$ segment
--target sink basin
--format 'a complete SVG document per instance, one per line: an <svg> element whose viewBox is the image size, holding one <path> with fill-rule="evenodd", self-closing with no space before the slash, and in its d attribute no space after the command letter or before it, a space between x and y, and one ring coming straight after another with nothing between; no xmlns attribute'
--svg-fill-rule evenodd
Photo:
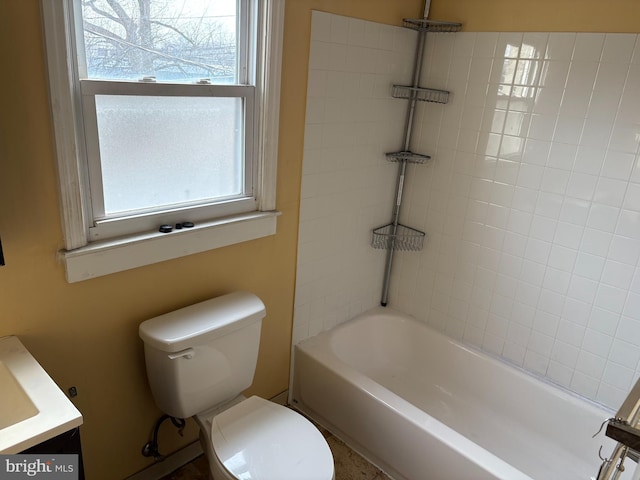
<svg viewBox="0 0 640 480"><path fill-rule="evenodd" d="M4 428L36 415L38 411L34 404L3 362L0 362L0 384L2 387L2 396L0 396L0 429Z"/></svg>
<svg viewBox="0 0 640 480"><path fill-rule="evenodd" d="M20 341L16 336L0 337L0 454L18 453L76 427L82 424L82 417L80 413Z"/></svg>

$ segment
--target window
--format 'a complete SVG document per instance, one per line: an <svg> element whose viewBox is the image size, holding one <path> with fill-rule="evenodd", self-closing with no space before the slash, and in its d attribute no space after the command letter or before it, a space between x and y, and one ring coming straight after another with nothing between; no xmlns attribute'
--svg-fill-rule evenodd
<svg viewBox="0 0 640 480"><path fill-rule="evenodd" d="M62 252L69 281L76 281L275 233L275 172L283 0L42 0L52 105L62 197L66 250ZM186 224L195 227L159 233L159 226Z"/></svg>

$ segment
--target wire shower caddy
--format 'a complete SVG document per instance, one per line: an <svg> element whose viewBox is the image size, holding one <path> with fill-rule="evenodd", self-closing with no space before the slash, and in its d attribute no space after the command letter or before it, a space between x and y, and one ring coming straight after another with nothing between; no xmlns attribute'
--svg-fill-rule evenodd
<svg viewBox="0 0 640 480"><path fill-rule="evenodd" d="M462 25L458 23L428 20L430 0L426 0L424 18L418 19L403 19L403 26L418 31L418 40L414 65L413 80L411 86L401 85L393 85L392 96L396 98L408 100L404 139L404 147L401 151L385 153L388 161L399 163L395 203L391 223L373 229L372 233L371 244L373 248L387 250L383 289L380 302L382 306L387 306L391 271L395 251L417 251L422 250L426 236L425 232L400 224L399 219L407 164L423 164L430 160L430 155L412 152L410 148L414 117L417 101L445 104L449 101L450 92L444 90L419 87L427 32L446 33L457 32L461 30Z"/></svg>

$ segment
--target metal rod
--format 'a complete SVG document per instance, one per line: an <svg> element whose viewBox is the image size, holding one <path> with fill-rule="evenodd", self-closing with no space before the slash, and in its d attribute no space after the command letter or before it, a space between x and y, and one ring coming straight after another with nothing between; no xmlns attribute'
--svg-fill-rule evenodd
<svg viewBox="0 0 640 480"><path fill-rule="evenodd" d="M396 199L393 211L391 235L391 241L387 252L381 301L381 306L386 306L388 302L388 298L390 279L394 256L396 238L402 200L407 163L406 159L400 162L397 180L396 195ZM415 88L419 87L426 41L426 32L420 31L418 37L414 67L412 85ZM405 125L404 140L404 151L409 151L410 146L417 99L414 91L409 102ZM425 19L428 8L429 0L427 0L427 5L425 11Z"/></svg>
<svg viewBox="0 0 640 480"><path fill-rule="evenodd" d="M426 41L426 32L420 31L418 34L418 42L416 50L416 55L413 74L412 87L417 88L419 87ZM410 145L417 101L417 93L414 91L411 96L407 113L405 125L404 140L404 151L408 151L410 149Z"/></svg>
<svg viewBox="0 0 640 480"><path fill-rule="evenodd" d="M597 480L609 480L614 475L618 468L618 460L623 454L625 447L621 444L617 444L617 445L612 456L602 467L598 475Z"/></svg>
<svg viewBox="0 0 640 480"><path fill-rule="evenodd" d="M381 306L386 306L388 302L388 298L390 279L395 247L396 238L399 221L399 216L402 199L407 162L405 159L400 164L397 182L396 201L393 209L391 235L391 241L387 253L381 302Z"/></svg>
<svg viewBox="0 0 640 480"><path fill-rule="evenodd" d="M638 380L633 388L630 392L625 400L616 414L616 418L624 420L633 426L635 426L633 419L636 418L635 423L637 423L637 418L640 411L640 378Z"/></svg>
<svg viewBox="0 0 640 480"><path fill-rule="evenodd" d="M425 19L427 19L429 15L431 0L426 0L425 2L424 15L423 15Z"/></svg>
<svg viewBox="0 0 640 480"><path fill-rule="evenodd" d="M612 476L612 480L619 480L620 476L625 469L623 463L624 465L624 461L626 458L626 454L628 450L626 447L621 454L620 457L620 463L617 464L615 471Z"/></svg>

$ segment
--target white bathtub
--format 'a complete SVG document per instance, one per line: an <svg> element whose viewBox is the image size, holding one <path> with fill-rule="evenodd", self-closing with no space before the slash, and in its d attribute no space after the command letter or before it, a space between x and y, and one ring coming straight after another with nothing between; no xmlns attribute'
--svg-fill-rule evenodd
<svg viewBox="0 0 640 480"><path fill-rule="evenodd" d="M603 456L611 453L614 443L602 434L592 440L592 436L611 413L504 363L454 341L410 317L390 309L377 308L329 331L304 341L296 346L291 401L293 406L323 425L397 480L465 480L488 479L523 480L585 480L596 476L600 465L598 450L604 443ZM627 459L627 472L622 478L630 478L635 464Z"/></svg>

